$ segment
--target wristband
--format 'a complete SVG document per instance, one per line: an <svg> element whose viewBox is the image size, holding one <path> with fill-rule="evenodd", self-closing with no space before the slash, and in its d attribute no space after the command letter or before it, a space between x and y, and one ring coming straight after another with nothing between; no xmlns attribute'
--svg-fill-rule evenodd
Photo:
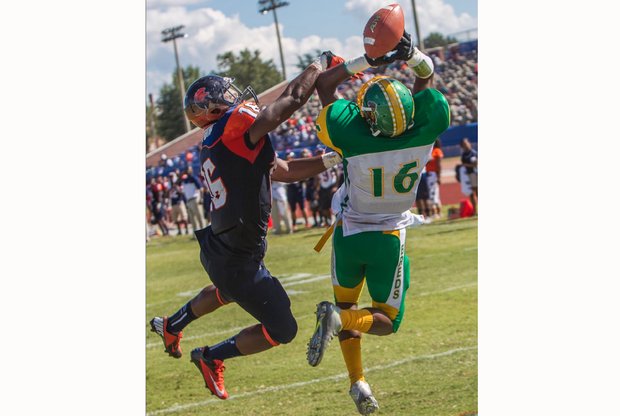
<svg viewBox="0 0 620 416"><path fill-rule="evenodd" d="M434 65L432 59L428 56L421 52L416 48L414 48L414 52L412 58L407 61L408 64L412 69L416 77L424 79L429 78L433 74L434 70Z"/></svg>
<svg viewBox="0 0 620 416"><path fill-rule="evenodd" d="M322 161L326 169L328 169L337 165L338 163L342 162L342 158L338 153L334 152L328 152L330 153L323 154L322 157Z"/></svg>
<svg viewBox="0 0 620 416"><path fill-rule="evenodd" d="M362 72L371 67L367 60L364 56L360 56L360 57L346 61L345 61L344 65L347 72L351 75L353 75L359 72Z"/></svg>
<svg viewBox="0 0 620 416"><path fill-rule="evenodd" d="M327 65L326 62L326 57L323 57L322 55L318 57L310 64L310 66L314 66L319 72L323 72L325 69Z"/></svg>

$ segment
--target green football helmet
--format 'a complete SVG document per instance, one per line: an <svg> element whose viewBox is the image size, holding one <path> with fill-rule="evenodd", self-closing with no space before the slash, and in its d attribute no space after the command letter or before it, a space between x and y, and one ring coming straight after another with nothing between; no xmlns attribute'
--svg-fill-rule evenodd
<svg viewBox="0 0 620 416"><path fill-rule="evenodd" d="M405 85L395 79L384 76L377 76L370 80L361 87L358 93L357 99L357 103L363 118L367 121L374 136L381 135L391 137L395 137L400 135L413 126L414 110L415 112L414 101L411 92Z"/></svg>

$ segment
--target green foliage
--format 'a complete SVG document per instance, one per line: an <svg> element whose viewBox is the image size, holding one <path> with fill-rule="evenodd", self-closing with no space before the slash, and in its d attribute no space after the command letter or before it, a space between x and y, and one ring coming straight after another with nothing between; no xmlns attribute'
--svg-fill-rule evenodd
<svg viewBox="0 0 620 416"><path fill-rule="evenodd" d="M260 56L260 51L256 50L252 52L246 48L237 55L230 51L217 56L217 60L219 72L218 75L235 78L235 85L242 89L250 84L258 94L283 80L282 76L275 66L272 60L263 61Z"/></svg>
<svg viewBox="0 0 620 416"><path fill-rule="evenodd" d="M319 368L310 367L305 360L306 344L315 326L315 304L322 300L333 300L330 272L330 243L318 254L311 249L324 231L314 229L281 236L268 234L269 248L264 262L272 273L279 278L291 298L291 309L298 323L298 335L292 342L261 353L232 359L226 362L226 387L233 400L221 401L210 395L200 374L189 361L190 352L195 347L214 344L239 332L241 328L255 324L256 320L235 304L225 306L191 323L184 331L185 338L180 343L185 355L177 361L164 353L161 339L147 328L151 317L172 314L210 282L198 259L198 245L186 236L157 238L148 243L146 249L146 415L162 414L192 416L210 415L295 416L325 416L358 414L348 394L349 382L337 340L332 341ZM362 343L363 361L367 379L381 407L378 414L404 416L452 416L476 413L478 400L477 389L477 315L477 218L437 222L407 231L407 253L411 260L411 284L406 297L406 312L398 333L384 337L364 335ZM360 301L362 307L371 305L368 289L364 289Z"/></svg>
<svg viewBox="0 0 620 416"><path fill-rule="evenodd" d="M303 70L313 62L322 52L320 49L315 49L314 53L307 53L302 56L303 55L297 55L298 62L295 66L300 69Z"/></svg>
<svg viewBox="0 0 620 416"><path fill-rule="evenodd" d="M172 82L164 84L160 90L156 105L157 105L157 112L156 127L157 133L167 141L172 140L185 133L185 124L182 103L182 95L176 70L172 73ZM201 76L199 67L189 66L182 70L186 89L195 80Z"/></svg>
<svg viewBox="0 0 620 416"><path fill-rule="evenodd" d="M424 47L428 49L429 48L437 47L441 46L445 46L449 44L459 42L456 38L450 36L444 37L444 35L438 32L431 32L424 40Z"/></svg>

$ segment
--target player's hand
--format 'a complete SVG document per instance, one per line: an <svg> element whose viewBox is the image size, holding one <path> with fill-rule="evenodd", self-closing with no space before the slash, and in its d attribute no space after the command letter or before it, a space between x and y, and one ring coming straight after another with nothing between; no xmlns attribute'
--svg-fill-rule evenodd
<svg viewBox="0 0 620 416"><path fill-rule="evenodd" d="M395 59L400 60L408 61L413 56L415 48L411 41L411 36L408 32L404 31L403 35L400 41L396 47Z"/></svg>
<svg viewBox="0 0 620 416"><path fill-rule="evenodd" d="M388 52L384 55L376 58L372 58L365 54L364 55L366 60L371 67L376 67L386 65L391 63L396 60L395 56L398 50L394 49L394 50Z"/></svg>
<svg viewBox="0 0 620 416"><path fill-rule="evenodd" d="M325 57L325 64L324 68L329 69L338 65L344 63L344 59L341 57L332 53L331 51L325 51L321 54L321 58ZM363 72L359 72L351 76L351 79L362 79L363 75Z"/></svg>
<svg viewBox="0 0 620 416"><path fill-rule="evenodd" d="M323 51L321 55L320 54L321 62L326 70L327 69L328 69L338 65L344 62L344 59L334 54L330 51L329 50L327 51Z"/></svg>

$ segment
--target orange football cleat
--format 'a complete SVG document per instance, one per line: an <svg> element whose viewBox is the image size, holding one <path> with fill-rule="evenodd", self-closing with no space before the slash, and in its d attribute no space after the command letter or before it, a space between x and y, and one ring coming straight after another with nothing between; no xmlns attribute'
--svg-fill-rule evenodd
<svg viewBox="0 0 620 416"><path fill-rule="evenodd" d="M157 333L162 338L165 347L165 351L171 356L175 358L179 358L183 355L180 346L180 341L182 337L182 332L175 334L168 332L167 329L168 317L154 317L150 322L151 327L151 331Z"/></svg>
<svg viewBox="0 0 620 416"><path fill-rule="evenodd" d="M204 347L194 349L191 353L191 360L196 366L201 373L208 389L212 392L211 393L220 399L225 400L229 397L224 385L224 377L223 375L225 368L223 361L215 359L211 360L203 356Z"/></svg>

